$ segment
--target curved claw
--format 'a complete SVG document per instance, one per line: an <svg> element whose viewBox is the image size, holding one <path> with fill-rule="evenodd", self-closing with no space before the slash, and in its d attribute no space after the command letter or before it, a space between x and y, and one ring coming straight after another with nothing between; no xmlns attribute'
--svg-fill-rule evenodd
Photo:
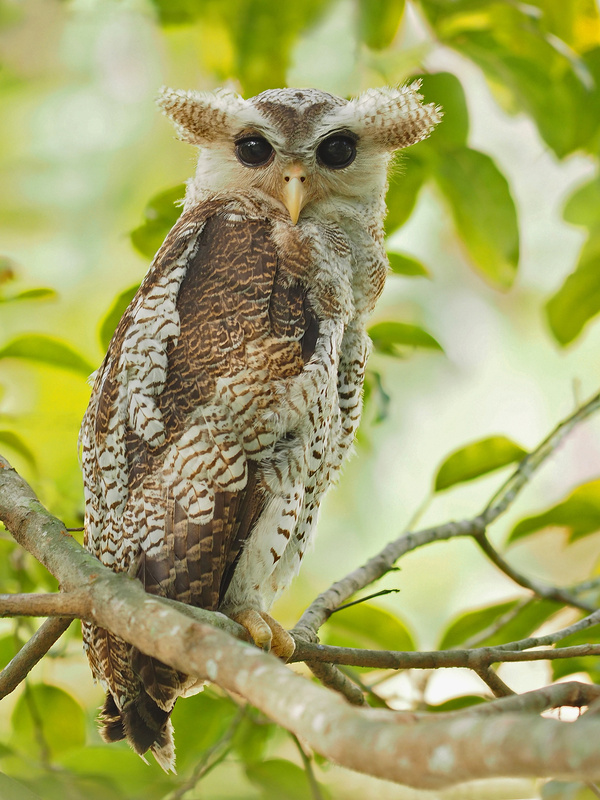
<svg viewBox="0 0 600 800"><path fill-rule="evenodd" d="M288 661L295 649L295 644L291 635L274 619L267 613L248 608L230 615L232 619L244 627L255 644L266 652L271 652L276 656L284 661Z"/></svg>

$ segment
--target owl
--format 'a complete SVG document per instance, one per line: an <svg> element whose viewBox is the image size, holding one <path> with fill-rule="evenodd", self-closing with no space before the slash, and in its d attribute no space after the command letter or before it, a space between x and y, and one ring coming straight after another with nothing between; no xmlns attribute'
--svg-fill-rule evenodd
<svg viewBox="0 0 600 800"><path fill-rule="evenodd" d="M182 215L163 243L137 293L120 322L96 377L80 436L85 498L85 545L104 565L137 578L149 593L226 614L244 625L254 643L286 659L293 651L293 639L268 613L271 604L296 574L315 529L320 502L351 448L360 417L363 381L370 343L364 328L384 285L388 264L383 245L387 169L393 152L426 138L440 119L440 108L424 104L417 85L368 91L349 101L315 89L273 89L248 99L223 89L210 94L163 89L159 102L182 139L200 148L197 171L188 183ZM106 741L126 740L140 756L150 750L164 770L174 769L174 749L170 716L177 697L197 690L197 681L150 657L103 629L84 623L84 643L93 674L107 692L101 716L101 734Z"/></svg>

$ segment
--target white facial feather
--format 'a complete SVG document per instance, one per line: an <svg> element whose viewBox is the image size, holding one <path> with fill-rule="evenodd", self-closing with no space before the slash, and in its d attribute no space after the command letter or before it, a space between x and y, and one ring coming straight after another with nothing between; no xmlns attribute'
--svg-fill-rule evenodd
<svg viewBox="0 0 600 800"><path fill-rule="evenodd" d="M213 94L163 89L159 102L165 113L172 119L181 138L201 147L196 174L188 184L186 209L211 195L264 193L280 204L284 170L294 163L301 163L308 172L306 214L312 214L335 200L345 205L367 202L385 191L389 161L394 151L426 138L441 118L441 109L431 104L423 104L418 82L401 88L370 89L354 99L347 101L317 90L270 90L248 100L231 91L219 90ZM343 169L329 169L318 161L317 148L329 135L349 132L357 137L357 154L353 162ZM257 167L244 166L236 157L235 146L238 139L252 134L264 137L274 149L274 157L267 165Z"/></svg>

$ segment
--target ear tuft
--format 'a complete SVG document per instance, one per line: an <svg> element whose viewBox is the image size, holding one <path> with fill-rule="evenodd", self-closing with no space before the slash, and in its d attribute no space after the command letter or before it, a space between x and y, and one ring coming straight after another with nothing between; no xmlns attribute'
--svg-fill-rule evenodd
<svg viewBox="0 0 600 800"><path fill-rule="evenodd" d="M419 91L421 80L399 88L389 87L368 90L349 103L366 134L378 144L389 150L395 150L412 145L428 137L433 129L440 121L443 115L441 107L432 104L423 104L423 98Z"/></svg>
<svg viewBox="0 0 600 800"><path fill-rule="evenodd" d="M246 102L243 98L234 92L220 89L213 93L178 90L162 87L157 98L157 104L172 121L180 138L195 145L202 145L231 134L236 125L235 115L244 109Z"/></svg>

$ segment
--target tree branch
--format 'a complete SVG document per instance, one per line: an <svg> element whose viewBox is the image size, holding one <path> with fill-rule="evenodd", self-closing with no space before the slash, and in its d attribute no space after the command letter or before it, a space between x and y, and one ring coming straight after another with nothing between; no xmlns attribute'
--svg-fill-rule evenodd
<svg viewBox="0 0 600 800"><path fill-rule="evenodd" d="M600 644L585 644L563 648L526 651L515 651L507 650L502 646L491 648L476 648L468 650L428 651L382 651L299 642L297 648L288 663L304 661L314 663L324 662L329 664L376 669L393 669L397 670L412 669L467 668L477 672L481 669L487 669L492 663L506 663L551 660L600 655Z"/></svg>
<svg viewBox="0 0 600 800"><path fill-rule="evenodd" d="M52 646L68 628L72 621L72 617L62 617L58 616L46 620L9 663L0 673L0 700L12 692L24 679L33 668L46 654Z"/></svg>
<svg viewBox="0 0 600 800"><path fill-rule="evenodd" d="M360 688L354 684L351 680L333 665L324 661L316 661L306 660L307 665L311 671L321 682L326 687L335 690L344 696L351 704L360 706L366 705L366 701ZM297 660L292 657L292 660Z"/></svg>
<svg viewBox="0 0 600 800"><path fill-rule="evenodd" d="M521 461L517 469L496 493L480 514L472 518L427 529L414 533L405 533L387 545L380 553L320 594L304 612L294 629L297 636L307 642L316 642L317 632L335 610L357 592L379 579L393 568L396 561L406 553L433 542L467 536L475 538L486 554L501 570L517 583L531 590L539 596L557 600L587 611L594 610L591 606L581 601L567 590L546 586L526 578L507 564L489 543L486 537L487 527L506 511L542 464L550 457L575 426L600 409L600 392L560 424L533 451Z"/></svg>
<svg viewBox="0 0 600 800"><path fill-rule="evenodd" d="M574 724L509 711L490 727L484 714L431 715L426 723L415 714L353 707L339 696L295 674L274 657L186 614L145 593L140 583L123 574L113 574L67 535L63 525L40 505L29 486L2 460L0 464L0 517L18 541L53 573L64 591L84 590L90 594L90 616L95 624L107 628L142 651L184 672L216 683L228 691L237 693L330 760L361 772L421 788L436 788L463 781L495 776L532 776L593 781L600 780L600 762L596 743L600 734L600 719L586 714Z"/></svg>
<svg viewBox="0 0 600 800"><path fill-rule="evenodd" d="M89 597L86 592L77 591L70 593L14 594L0 594L0 617L28 616L37 617L53 617L86 618L89 614Z"/></svg>
<svg viewBox="0 0 600 800"><path fill-rule="evenodd" d="M499 569L516 583L544 599L553 600L586 611L595 611L595 606L580 599L568 590L543 584L527 577L511 566L497 551L488 540L485 531L474 535L474 539L487 556Z"/></svg>

